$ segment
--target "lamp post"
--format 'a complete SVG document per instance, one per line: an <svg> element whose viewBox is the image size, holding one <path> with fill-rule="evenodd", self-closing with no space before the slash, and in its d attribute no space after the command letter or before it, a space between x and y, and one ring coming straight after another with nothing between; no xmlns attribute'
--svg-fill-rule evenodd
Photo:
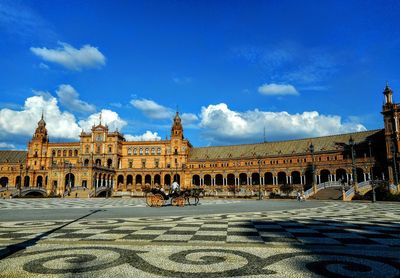
<svg viewBox="0 0 400 278"><path fill-rule="evenodd" d="M370 175L371 179L372 193L372 201L373 203L376 202L375 185L373 175L373 170L372 153L372 145L371 141L368 141L369 152L370 164Z"/></svg>
<svg viewBox="0 0 400 278"><path fill-rule="evenodd" d="M357 175L355 170L355 166L354 149L355 143L353 138L351 137L350 136L349 143L349 144L351 148L351 152L352 166L352 172L353 180L353 184L357 184Z"/></svg>
<svg viewBox="0 0 400 278"><path fill-rule="evenodd" d="M395 140L396 139L392 138L392 149L391 147L392 151L393 163L394 178L394 182L397 187L398 184L398 177L397 170L396 153L396 149Z"/></svg>
<svg viewBox="0 0 400 278"><path fill-rule="evenodd" d="M262 200L261 187L261 157L258 157L258 165L259 181L259 200Z"/></svg>
<svg viewBox="0 0 400 278"><path fill-rule="evenodd" d="M314 154L314 145L311 143L309 147L311 153L312 159L312 174L313 178L312 183L313 188L315 187L316 183L315 167Z"/></svg>
<svg viewBox="0 0 400 278"><path fill-rule="evenodd" d="M68 192L69 195L71 191L71 171L72 165L70 161L69 164L69 168L68 183L69 187Z"/></svg>
<svg viewBox="0 0 400 278"><path fill-rule="evenodd" d="M21 197L22 193L22 172L23 166L21 162L20 165L20 172L19 187L19 197Z"/></svg>

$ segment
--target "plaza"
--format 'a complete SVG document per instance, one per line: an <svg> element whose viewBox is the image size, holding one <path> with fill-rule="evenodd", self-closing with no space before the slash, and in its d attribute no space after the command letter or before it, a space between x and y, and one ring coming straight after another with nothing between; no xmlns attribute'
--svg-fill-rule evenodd
<svg viewBox="0 0 400 278"><path fill-rule="evenodd" d="M143 199L24 199L0 200L0 241L1 249L0 272L3 277L93 277L110 277L117 274L122 277L230 277L235 276L260 277L397 277L400 273L399 259L400 245L400 204L388 203L317 201L298 202L293 200L267 201L223 199L201 199L201 204L197 206L151 208L146 206Z"/></svg>

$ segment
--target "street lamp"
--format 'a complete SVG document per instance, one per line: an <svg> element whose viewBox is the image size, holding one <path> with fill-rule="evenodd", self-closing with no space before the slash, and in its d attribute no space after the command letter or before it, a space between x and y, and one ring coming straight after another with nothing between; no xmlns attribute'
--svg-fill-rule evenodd
<svg viewBox="0 0 400 278"><path fill-rule="evenodd" d="M70 195L71 189L71 171L72 165L70 161L69 163L69 169L68 182L69 188L68 192Z"/></svg>
<svg viewBox="0 0 400 278"><path fill-rule="evenodd" d="M314 155L314 145L311 143L309 147L311 153L312 159L312 174L313 178L312 182L312 186L315 186L316 184L315 166Z"/></svg>
<svg viewBox="0 0 400 278"><path fill-rule="evenodd" d="M357 184L357 177L355 169L355 165L354 150L355 143L353 137L352 139L352 135L351 137L350 135L349 144L351 148L351 152L352 166L352 172L353 180L353 184Z"/></svg>
<svg viewBox="0 0 400 278"><path fill-rule="evenodd" d="M261 160L260 156L258 160L258 164L259 168L258 166L259 180L259 200L262 200L261 191Z"/></svg>
<svg viewBox="0 0 400 278"><path fill-rule="evenodd" d="M397 170L396 153L396 147L394 138L392 138L392 146L391 151L392 149L393 163L394 178L394 182L397 187L398 184L398 177Z"/></svg>
<svg viewBox="0 0 400 278"><path fill-rule="evenodd" d="M19 197L21 197L22 193L22 172L23 166L21 162L20 165L20 172L19 187Z"/></svg>
<svg viewBox="0 0 400 278"><path fill-rule="evenodd" d="M369 152L370 164L370 174L371 180L372 194L372 201L373 203L376 202L375 185L373 175L373 170L372 153L372 145L371 141L368 141Z"/></svg>

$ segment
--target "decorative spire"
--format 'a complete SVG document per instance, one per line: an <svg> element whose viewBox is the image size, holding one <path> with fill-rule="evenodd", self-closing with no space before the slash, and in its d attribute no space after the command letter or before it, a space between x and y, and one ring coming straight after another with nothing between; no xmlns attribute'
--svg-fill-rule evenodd
<svg viewBox="0 0 400 278"><path fill-rule="evenodd" d="M102 112L100 112L99 119L99 125L101 125L102 117Z"/></svg>

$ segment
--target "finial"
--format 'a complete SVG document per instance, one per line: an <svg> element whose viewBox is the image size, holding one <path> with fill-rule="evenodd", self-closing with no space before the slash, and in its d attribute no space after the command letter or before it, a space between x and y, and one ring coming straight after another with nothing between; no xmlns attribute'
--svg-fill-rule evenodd
<svg viewBox="0 0 400 278"><path fill-rule="evenodd" d="M99 123L100 121L99 125L101 125L102 117L102 112L100 112L99 119Z"/></svg>
<svg viewBox="0 0 400 278"><path fill-rule="evenodd" d="M42 109L41 119L44 120L44 109Z"/></svg>

